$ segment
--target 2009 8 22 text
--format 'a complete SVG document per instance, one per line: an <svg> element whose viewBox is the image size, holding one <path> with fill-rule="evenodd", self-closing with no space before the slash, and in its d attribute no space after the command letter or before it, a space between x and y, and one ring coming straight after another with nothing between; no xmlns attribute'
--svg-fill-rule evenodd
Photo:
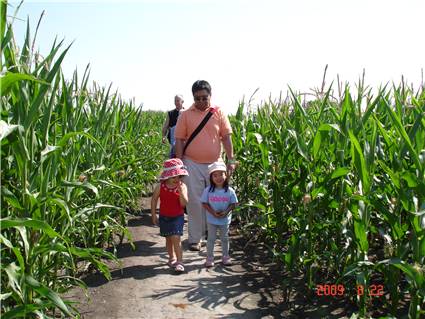
<svg viewBox="0 0 425 319"><path fill-rule="evenodd" d="M317 284L315 291L317 296L342 296L346 293L347 289L341 284ZM382 296L384 293L384 289L383 285L379 284L372 284L368 287L361 285L357 285L355 291L357 296L361 296L365 294L372 296Z"/></svg>

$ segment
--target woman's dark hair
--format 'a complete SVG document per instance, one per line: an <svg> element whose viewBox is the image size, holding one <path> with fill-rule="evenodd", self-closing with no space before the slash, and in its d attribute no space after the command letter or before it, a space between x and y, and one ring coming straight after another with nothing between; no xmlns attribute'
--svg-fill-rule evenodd
<svg viewBox="0 0 425 319"><path fill-rule="evenodd" d="M207 81L203 80L197 80L192 86L192 93L194 96L195 92L197 92L201 90L206 90L210 96L211 94L211 87L209 83Z"/></svg>
<svg viewBox="0 0 425 319"><path fill-rule="evenodd" d="M209 192L214 192L215 188L215 186L212 176L212 174L210 174L210 185ZM229 181L227 176L226 174L226 178L224 182L223 187L226 193L228 191L229 185Z"/></svg>

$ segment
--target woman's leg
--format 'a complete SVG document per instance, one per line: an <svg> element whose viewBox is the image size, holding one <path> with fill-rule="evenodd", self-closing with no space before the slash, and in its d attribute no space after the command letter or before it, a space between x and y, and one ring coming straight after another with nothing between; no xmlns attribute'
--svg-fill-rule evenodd
<svg viewBox="0 0 425 319"><path fill-rule="evenodd" d="M208 234L207 245L207 258L212 261L214 257L214 247L216 239L217 231L217 225L207 223Z"/></svg>
<svg viewBox="0 0 425 319"><path fill-rule="evenodd" d="M224 257L229 256L229 224L225 224L227 225L222 225L218 226L220 230L220 235L222 250L222 256Z"/></svg>
<svg viewBox="0 0 425 319"><path fill-rule="evenodd" d="M172 249L175 254L175 255L177 258L177 262L182 263L182 252L181 241L181 237L178 235L172 235L174 236L170 236L172 243Z"/></svg>
<svg viewBox="0 0 425 319"><path fill-rule="evenodd" d="M190 176L185 176L184 179L188 189L189 202L186 206L188 215L188 244L199 244L201 240L205 237L206 227L206 212L202 205L200 198L205 188L209 184L208 165L196 163L185 158L184 162Z"/></svg>
<svg viewBox="0 0 425 319"><path fill-rule="evenodd" d="M175 257L173 246L172 237L174 236L170 236L166 237L166 248L168 253L168 257L170 262L175 261L176 255Z"/></svg>

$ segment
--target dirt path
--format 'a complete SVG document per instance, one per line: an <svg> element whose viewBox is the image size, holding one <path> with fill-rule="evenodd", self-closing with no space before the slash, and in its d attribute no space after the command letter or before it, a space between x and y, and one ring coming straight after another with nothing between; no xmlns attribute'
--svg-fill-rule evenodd
<svg viewBox="0 0 425 319"><path fill-rule="evenodd" d="M159 236L159 229L152 226L147 209L140 215L129 220L129 226L136 249L132 250L128 242L118 246L118 256L122 263L122 268L116 267L112 271L112 280L108 281L98 274L87 276L84 280L88 286L88 299L80 292L73 292L74 296L81 302L78 306L83 318L201 318L279 318L283 315L278 285L270 271L272 267L265 262L264 249L249 248L249 254L243 250L244 240L238 235L231 236L231 254L234 261L234 265L225 267L221 265L219 247L216 248L216 266L207 270L203 265L205 258L205 246L201 252L192 252L187 250L187 224L185 224L185 233L183 237L184 257L186 272L182 274L176 274L167 265L164 239ZM145 199L144 209L148 203Z"/></svg>

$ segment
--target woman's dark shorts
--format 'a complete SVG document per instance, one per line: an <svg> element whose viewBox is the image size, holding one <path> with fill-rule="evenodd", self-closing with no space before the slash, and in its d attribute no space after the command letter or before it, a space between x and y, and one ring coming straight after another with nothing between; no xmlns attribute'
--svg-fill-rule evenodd
<svg viewBox="0 0 425 319"><path fill-rule="evenodd" d="M184 215L182 215L175 217L160 216L159 217L160 235L164 237L166 237L176 235L182 236L183 235Z"/></svg>

